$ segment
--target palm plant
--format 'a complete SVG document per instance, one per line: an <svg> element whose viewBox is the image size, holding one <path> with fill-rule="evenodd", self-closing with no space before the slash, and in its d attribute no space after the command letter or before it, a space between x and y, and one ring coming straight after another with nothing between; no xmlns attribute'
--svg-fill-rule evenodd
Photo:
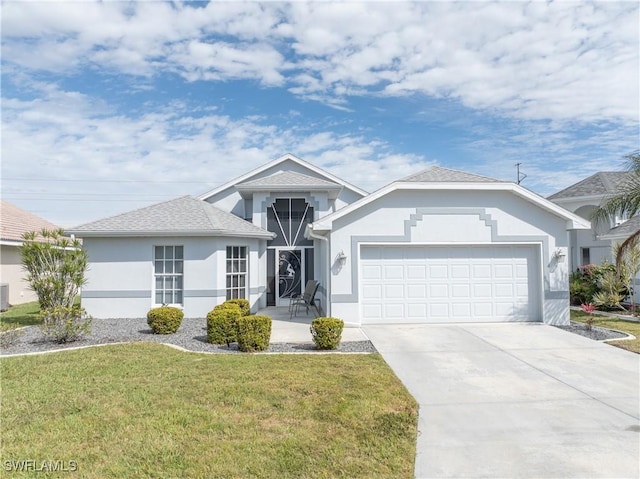
<svg viewBox="0 0 640 479"><path fill-rule="evenodd" d="M620 193L607 199L597 208L593 212L590 219L596 225L610 224L612 218L625 216L629 218L640 214L640 149L626 156L627 168L629 172L628 178L623 185ZM627 250L633 247L634 242L640 238L640 230L634 233L621 244L616 256L616 264L620 265Z"/></svg>

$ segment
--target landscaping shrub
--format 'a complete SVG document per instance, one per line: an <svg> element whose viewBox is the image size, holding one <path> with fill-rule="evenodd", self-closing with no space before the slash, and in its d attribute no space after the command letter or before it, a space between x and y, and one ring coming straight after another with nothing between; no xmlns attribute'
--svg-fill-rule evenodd
<svg viewBox="0 0 640 479"><path fill-rule="evenodd" d="M272 321L271 317L263 315L250 315L237 318L237 338L238 346L241 351L247 352L262 351L268 349L271 333Z"/></svg>
<svg viewBox="0 0 640 479"><path fill-rule="evenodd" d="M25 279L36 294L42 310L63 306L69 308L73 306L74 301L82 287L86 282L85 275L88 265L88 257L86 251L82 250L81 244L78 240L65 237L63 229L53 230L44 229L38 233L30 232L23 234L23 244L20 248L23 267L26 273Z"/></svg>
<svg viewBox="0 0 640 479"><path fill-rule="evenodd" d="M328 350L336 349L341 341L341 337L344 327L344 321L331 317L320 317L313 320L311 324L310 329L314 343L316 344L317 349Z"/></svg>
<svg viewBox="0 0 640 479"><path fill-rule="evenodd" d="M600 292L608 286L602 283L608 283L616 273L616 267L612 264L605 262L601 265L590 264L579 267L577 271L572 273L570 277L570 300L572 305L578 305L592 303L595 295ZM629 292L622 286L623 291L615 291L625 296Z"/></svg>
<svg viewBox="0 0 640 479"><path fill-rule="evenodd" d="M223 304L234 304L239 306L241 310L241 314L242 316L246 316L250 315L250 304L248 300L246 299L233 299L225 301Z"/></svg>
<svg viewBox="0 0 640 479"><path fill-rule="evenodd" d="M207 314L207 342L214 344L227 344L227 346L236 341L237 319L243 316L241 308L238 304L229 304L228 302L217 306Z"/></svg>
<svg viewBox="0 0 640 479"><path fill-rule="evenodd" d="M42 322L40 327L45 338L61 343L76 341L86 334L90 334L90 326L92 318L87 314L85 310L77 306L68 307L64 306L59 306L51 308L45 309L40 313L40 318Z"/></svg>
<svg viewBox="0 0 640 479"><path fill-rule="evenodd" d="M175 307L164 306L156 308L150 310L147 315L147 322L155 334L171 334L176 332L180 326L184 315L183 311Z"/></svg>

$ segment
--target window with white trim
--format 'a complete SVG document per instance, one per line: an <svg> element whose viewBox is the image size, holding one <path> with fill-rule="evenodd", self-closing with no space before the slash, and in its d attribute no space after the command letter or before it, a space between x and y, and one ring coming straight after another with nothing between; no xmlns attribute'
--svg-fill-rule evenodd
<svg viewBox="0 0 640 479"><path fill-rule="evenodd" d="M246 299L247 295L247 247L243 246L227 246L226 251L226 299Z"/></svg>
<svg viewBox="0 0 640 479"><path fill-rule="evenodd" d="M183 246L154 246L154 267L155 289L155 304L166 304L183 305Z"/></svg>

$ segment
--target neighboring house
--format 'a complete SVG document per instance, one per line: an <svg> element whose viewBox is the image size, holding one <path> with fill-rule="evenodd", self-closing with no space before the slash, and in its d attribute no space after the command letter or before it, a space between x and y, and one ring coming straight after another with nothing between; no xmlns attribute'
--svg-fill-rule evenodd
<svg viewBox="0 0 640 479"><path fill-rule="evenodd" d="M46 230L57 230L59 227L6 201L0 201L0 282L8 285L9 290L8 299L9 304L14 305L38 300L37 295L30 288L28 284L24 279L25 273L22 267L21 255L19 249L23 243L22 236L26 232Z"/></svg>
<svg viewBox="0 0 640 479"><path fill-rule="evenodd" d="M606 199L620 192L621 188L627 180L629 172L599 172L548 197L549 200L578 215L588 220L595 209ZM571 271L575 271L578 267L588 264L601 264L603 260L613 262L611 238L603 236L612 228L623 223L626 218L616 218L608 225L594 225L590 230L575 230L570 232L570 265Z"/></svg>
<svg viewBox="0 0 640 479"><path fill-rule="evenodd" d="M640 214L612 228L606 233L597 237L602 241L610 241L613 249L614 245L622 243L633 234L637 233L640 229ZM633 287L633 300L636 304L640 303L640 274L634 278ZM615 261L615 258L612 252L612 257L611 262Z"/></svg>
<svg viewBox="0 0 640 479"><path fill-rule="evenodd" d="M95 317L142 317L153 306L172 303L184 309L186 317L201 317L226 298L247 297L254 311L269 306L287 306L291 295L300 293L309 278L320 281L319 305L325 314L340 317L350 324L472 321L541 321L554 324L568 324L569 304L567 260L568 231L591 228L588 221L515 184L439 167L434 167L391 184L370 194L292 155L286 155L196 198L185 197L73 228L69 232L81 237L89 256L88 284L83 288L83 306Z"/></svg>

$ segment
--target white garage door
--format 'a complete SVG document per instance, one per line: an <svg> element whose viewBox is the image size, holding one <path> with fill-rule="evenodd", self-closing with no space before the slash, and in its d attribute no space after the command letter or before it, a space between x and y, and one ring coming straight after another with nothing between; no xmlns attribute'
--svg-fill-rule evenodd
<svg viewBox="0 0 640 479"><path fill-rule="evenodd" d="M503 321L540 321L539 306L539 267L535 245L518 246L362 246L361 253L360 294L362 309L362 323L484 322Z"/></svg>

